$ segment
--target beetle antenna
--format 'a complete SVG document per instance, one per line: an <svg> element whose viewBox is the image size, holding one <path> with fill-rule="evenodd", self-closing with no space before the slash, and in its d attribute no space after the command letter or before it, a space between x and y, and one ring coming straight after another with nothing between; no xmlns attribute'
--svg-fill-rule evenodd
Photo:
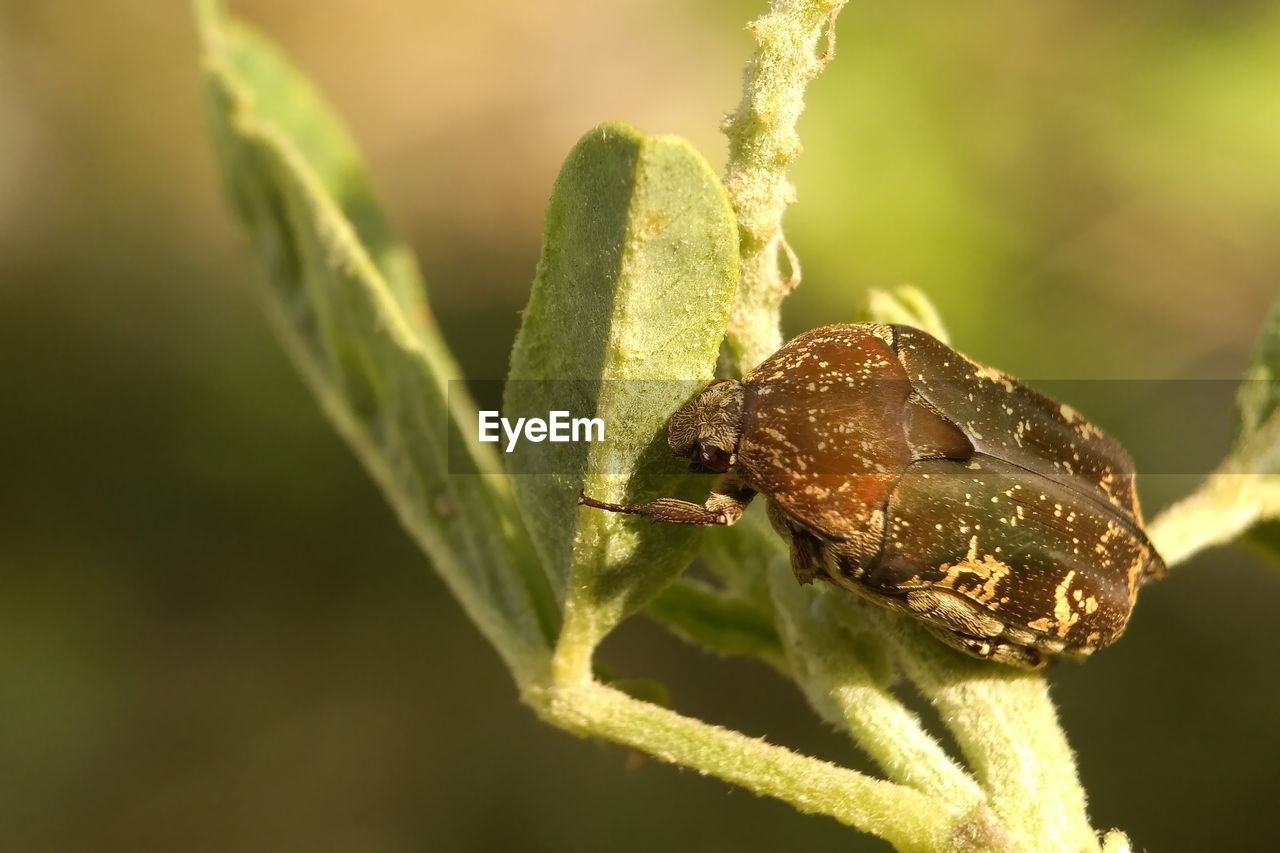
<svg viewBox="0 0 1280 853"><path fill-rule="evenodd" d="M647 507L644 505L625 505L600 501L587 496L584 491L580 491L578 504L581 505L618 513L635 514L645 514Z"/></svg>

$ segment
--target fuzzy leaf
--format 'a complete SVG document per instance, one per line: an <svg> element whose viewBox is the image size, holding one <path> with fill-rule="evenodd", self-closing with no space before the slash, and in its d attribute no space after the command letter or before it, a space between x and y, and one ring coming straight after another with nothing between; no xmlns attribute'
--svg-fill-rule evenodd
<svg viewBox="0 0 1280 853"><path fill-rule="evenodd" d="M1231 517L1241 519L1243 536L1251 545L1271 558L1280 558L1280 300L1276 301L1269 312L1255 347L1253 360L1244 377L1237 396L1237 432L1233 446L1219 470L1200 491L1217 498L1222 507L1221 517L1214 529L1229 530Z"/></svg>
<svg viewBox="0 0 1280 853"><path fill-rule="evenodd" d="M545 416L555 410L604 420L606 440L597 443L527 444L508 458L517 494L553 586L568 611L574 607L596 627L586 632L598 639L626 613L643 603L692 558L700 531L577 507L580 488L598 499L638 503L667 495L703 500L709 478L690 476L665 447L665 424L670 415L712 377L737 279L737 230L724 190L706 161L682 139L664 136L647 137L627 125L610 123L591 130L574 148L561 170L548 206L541 259L513 352L503 416Z"/></svg>
<svg viewBox="0 0 1280 853"><path fill-rule="evenodd" d="M1256 548L1273 556L1280 555L1280 542L1275 521L1280 520L1280 299L1272 306L1255 348L1254 359L1243 380L1237 398L1238 421L1235 442L1219 467L1196 491L1164 511L1147 526L1155 547L1171 567L1203 549L1244 537Z"/></svg>
<svg viewBox="0 0 1280 853"><path fill-rule="evenodd" d="M719 654L760 656L779 669L784 669L783 652L777 631L769 617L750 603L733 595L692 580L681 579L663 589L647 608L648 614L681 636Z"/></svg>
<svg viewBox="0 0 1280 853"><path fill-rule="evenodd" d="M456 596L521 680L544 668L555 617L554 608L493 454L460 428L448 407L448 380L458 374L427 312L412 259L380 213L354 146L312 87L265 39L225 17L219 3L197 4L210 123L228 193L247 230L267 280L267 308L283 343L323 408L389 498L404 525L431 558ZM454 391L454 411L468 407Z"/></svg>
<svg viewBox="0 0 1280 853"><path fill-rule="evenodd" d="M908 285L902 285L891 291L872 289L868 292L865 309L860 312L860 319L883 323L908 325L924 330L944 343L949 343L949 336L938 312L926 295L918 288Z"/></svg>
<svg viewBox="0 0 1280 853"><path fill-rule="evenodd" d="M1271 308L1255 348L1253 361L1245 376L1238 399L1239 428L1238 443L1246 442L1270 420L1274 418L1280 403L1280 299Z"/></svg>
<svg viewBox="0 0 1280 853"><path fill-rule="evenodd" d="M1270 489L1280 489L1280 299L1272 306L1256 344L1252 363L1246 373L1237 397L1238 423L1236 439L1220 471L1224 473L1265 476Z"/></svg>

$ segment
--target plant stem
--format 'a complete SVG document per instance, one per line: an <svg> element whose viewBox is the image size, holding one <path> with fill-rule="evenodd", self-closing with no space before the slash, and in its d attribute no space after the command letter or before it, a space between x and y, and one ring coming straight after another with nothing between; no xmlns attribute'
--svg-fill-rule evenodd
<svg viewBox="0 0 1280 853"><path fill-rule="evenodd" d="M1280 419L1280 415L1273 413L1258 422L1244 414L1245 423L1235 445L1219 468L1194 492L1168 508L1146 526L1152 542L1168 567L1183 562L1201 550L1231 541L1259 522L1280 517ZM1246 380L1242 394L1260 389L1259 380Z"/></svg>
<svg viewBox="0 0 1280 853"><path fill-rule="evenodd" d="M745 69L743 97L735 112L727 117L722 128L729 140L729 158L724 181L738 220L740 243L740 280L728 331L729 347L741 373L749 370L782 345L779 321L781 300L798 284L799 270L783 239L781 220L787 206L795 200L795 189L786 176L786 168L802 149L794 127L803 109L804 89L833 56L835 16L846 0L773 0L770 13L748 25L759 46ZM789 254L790 280L783 280L778 264L780 251ZM819 56L816 47L825 28L828 35L828 49Z"/></svg>
<svg viewBox="0 0 1280 853"><path fill-rule="evenodd" d="M902 851L931 851L951 849L958 831L970 838L969 825L983 818L908 787L869 776L670 711L592 681L575 687L560 688L538 685L526 690L524 699L549 722L580 735L598 736L641 750L664 761L683 765L734 783L759 794L775 797L803 812L827 814L848 825L882 837Z"/></svg>
<svg viewBox="0 0 1280 853"><path fill-rule="evenodd" d="M724 655L751 655L757 657L785 675L788 668L777 631L771 618L742 598L687 578L680 578L661 592L647 607L648 615L663 624L678 635L713 652Z"/></svg>
<svg viewBox="0 0 1280 853"><path fill-rule="evenodd" d="M1148 525L1148 532L1152 542L1169 567L1183 562L1201 550L1231 541L1261 520L1280 516L1280 483L1275 475L1219 473L1213 475L1196 491L1168 508Z"/></svg>
<svg viewBox="0 0 1280 853"><path fill-rule="evenodd" d="M867 607L867 617L881 622L886 632L892 634L902 669L929 699L954 735L981 787L987 792L996 818L1011 834L1015 847L1081 851L1098 851L1098 841L1088 819L1084 792L1078 781L1074 757L1061 728L1043 676L974 660L945 648L914 624L894 614Z"/></svg>
<svg viewBox="0 0 1280 853"><path fill-rule="evenodd" d="M770 586L776 606L778 627L791 662L790 669L815 709L835 723L846 725L858 745L880 765L890 779L958 805L974 805L985 796L973 778L955 763L921 725L919 718L899 701L888 688L894 673L884 660L871 660L874 641L858 642L853 628L864 620L850 619L847 608L834 605L826 590L798 585L788 565L776 563L770 574Z"/></svg>

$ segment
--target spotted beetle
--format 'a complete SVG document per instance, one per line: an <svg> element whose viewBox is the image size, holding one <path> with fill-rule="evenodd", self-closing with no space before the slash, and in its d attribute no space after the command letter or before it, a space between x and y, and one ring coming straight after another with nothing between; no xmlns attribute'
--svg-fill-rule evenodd
<svg viewBox="0 0 1280 853"><path fill-rule="evenodd" d="M766 497L771 525L790 543L792 569L802 584L820 578L918 619L941 641L970 655L1026 668L1039 668L1055 655L1081 658L1121 636L1142 583L1167 571L1143 529L1131 460L1119 444L1077 413L999 371L977 364L918 328L862 322L821 327L793 339L740 381L717 379L669 419L668 444L675 455L690 458L695 468L720 474L704 506L667 497L642 505L618 505L581 497L584 505L678 524L733 525L757 491Z"/></svg>

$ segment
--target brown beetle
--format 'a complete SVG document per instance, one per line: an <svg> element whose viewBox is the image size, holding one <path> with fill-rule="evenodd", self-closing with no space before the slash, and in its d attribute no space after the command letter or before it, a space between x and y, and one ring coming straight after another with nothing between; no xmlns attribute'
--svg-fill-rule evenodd
<svg viewBox="0 0 1280 853"><path fill-rule="evenodd" d="M1081 658L1122 634L1141 584L1167 571L1143 530L1131 460L1118 443L1070 409L998 371L975 363L924 332L908 326L865 323L824 326L792 340L740 381L718 379L670 418L667 441L675 454L692 459L695 467L721 474L704 506L666 498L636 507L582 499L585 505L682 524L733 524L757 491L766 495L771 523L790 543L792 567L802 584L819 577L919 619L944 643L975 656L1035 669L1058 653Z"/></svg>

